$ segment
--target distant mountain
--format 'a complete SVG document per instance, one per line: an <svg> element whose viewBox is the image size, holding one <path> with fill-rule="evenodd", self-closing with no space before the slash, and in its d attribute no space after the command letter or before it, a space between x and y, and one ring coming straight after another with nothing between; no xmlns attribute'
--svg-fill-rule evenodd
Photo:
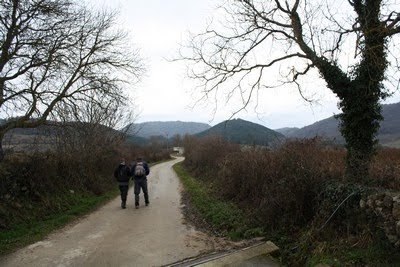
<svg viewBox="0 0 400 267"><path fill-rule="evenodd" d="M127 134L125 138L127 143L134 144L140 146L144 146L148 144L148 139L147 139L143 137L136 136L128 134Z"/></svg>
<svg viewBox="0 0 400 267"><path fill-rule="evenodd" d="M381 126L378 133L378 138L382 144L398 143L400 139L400 103L396 103L394 104L387 104L382 106L382 114L385 119L381 122ZM319 121L315 123L292 132L286 134L287 137L298 138L311 138L316 136L320 136L329 139L335 139L339 143L343 143L344 139L341 135L338 128L339 124L338 120L332 116L326 119Z"/></svg>
<svg viewBox="0 0 400 267"><path fill-rule="evenodd" d="M381 124L381 126L379 132L379 138L384 142L390 142L395 140L399 141L400 139L400 101L399 103L386 105L383 106L383 115L384 119Z"/></svg>
<svg viewBox="0 0 400 267"><path fill-rule="evenodd" d="M196 136L200 137L216 135L219 135L223 137L227 140L231 142L242 144L252 145L273 146L279 143L285 139L284 135L261 125L240 119L235 119L231 120L222 122L207 130L197 134Z"/></svg>
<svg viewBox="0 0 400 267"><path fill-rule="evenodd" d="M162 121L155 121L153 122L146 122L132 125L128 131L128 133L133 134L140 137L148 138L152 136L164 136L169 138L174 136L178 134L182 135L189 134L195 134L201 132L210 128L211 126L207 124L203 123L192 122L172 121L160 122Z"/></svg>
<svg viewBox="0 0 400 267"><path fill-rule="evenodd" d="M337 119L332 116L326 119L319 121L316 122L312 124L299 129L290 133L286 135L287 137L304 138L311 138L316 136L320 136L329 139L336 139L342 141L343 139L338 129L339 123Z"/></svg>
<svg viewBox="0 0 400 267"><path fill-rule="evenodd" d="M285 128L274 129L274 131L278 132L284 135L285 136L289 136L296 132L296 131L300 129L301 128L293 127L283 127Z"/></svg>

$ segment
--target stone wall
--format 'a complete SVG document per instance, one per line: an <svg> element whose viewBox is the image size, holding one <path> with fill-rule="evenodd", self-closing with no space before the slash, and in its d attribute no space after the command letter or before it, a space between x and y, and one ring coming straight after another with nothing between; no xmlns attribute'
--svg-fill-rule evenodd
<svg viewBox="0 0 400 267"><path fill-rule="evenodd" d="M377 226L383 229L389 241L394 245L399 248L400 246L400 193L392 193L388 192L386 193L377 193L366 196L367 195L362 196L360 203L360 208L364 210L369 217L375 218L378 225Z"/></svg>

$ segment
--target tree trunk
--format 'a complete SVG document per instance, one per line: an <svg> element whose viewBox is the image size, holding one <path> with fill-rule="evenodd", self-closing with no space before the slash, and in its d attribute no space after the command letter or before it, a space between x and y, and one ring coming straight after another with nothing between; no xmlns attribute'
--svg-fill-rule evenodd
<svg viewBox="0 0 400 267"><path fill-rule="evenodd" d="M356 93L353 94L346 99L341 101L343 112L340 116L341 122L341 131L346 141L347 153L347 168L346 173L350 179L356 182L360 182L368 178L370 164L375 152L375 146L377 142L376 135L379 128L379 122L381 119L381 108L376 97L370 96L372 97L365 96L366 90L360 90L360 88L354 88L352 92L360 92L360 94ZM360 95L364 92L364 96Z"/></svg>
<svg viewBox="0 0 400 267"><path fill-rule="evenodd" d="M375 152L375 146L377 142L376 136L379 128L379 124L382 119L380 100L384 99L387 95L382 82L385 78L385 71L388 64L386 59L385 36L385 30L380 20L380 10L381 0L369 0L361 5L361 0L356 7L359 17L359 22L364 38L359 42L362 49L362 59L353 71L352 76L355 77L351 82L349 90L341 97L340 105L344 114L339 116L342 120L341 131L346 140L348 152L347 157L347 174L356 181L360 181L368 177L370 164Z"/></svg>
<svg viewBox="0 0 400 267"><path fill-rule="evenodd" d="M3 146L2 142L3 144L4 133L0 133L0 164L4 159L5 155L4 153Z"/></svg>

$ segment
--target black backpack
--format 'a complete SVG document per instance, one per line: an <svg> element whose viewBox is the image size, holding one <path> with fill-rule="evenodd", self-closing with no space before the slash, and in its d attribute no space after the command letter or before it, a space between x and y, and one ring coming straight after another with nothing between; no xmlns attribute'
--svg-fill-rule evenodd
<svg viewBox="0 0 400 267"><path fill-rule="evenodd" d="M119 169L117 177L117 181L120 182L127 182L129 181L129 177L128 173L127 168L126 166L120 166Z"/></svg>

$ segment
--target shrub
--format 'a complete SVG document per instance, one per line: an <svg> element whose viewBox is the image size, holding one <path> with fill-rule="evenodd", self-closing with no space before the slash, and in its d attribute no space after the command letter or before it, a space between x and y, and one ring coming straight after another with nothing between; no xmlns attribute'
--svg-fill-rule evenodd
<svg viewBox="0 0 400 267"><path fill-rule="evenodd" d="M150 162L158 161L170 158L168 150L155 150L148 147L143 148L127 145L121 137L109 131L101 131L105 128L95 128L88 133L87 124L74 127L55 128L52 138L51 150L45 151L37 143L32 150L21 153L8 153L5 158L0 164L0 228L6 228L12 224L29 220L33 216L39 218L64 209L69 205L62 205L64 195L68 196L72 193L98 196L117 188L113 174L114 170L122 157L133 161L138 156L142 156Z"/></svg>
<svg viewBox="0 0 400 267"><path fill-rule="evenodd" d="M235 152L239 152L241 148L237 145L231 144L221 137L217 136L209 136L199 139L186 137L184 141L185 143L185 163L186 167L192 168L192 171L202 175L202 177L214 177L223 162L225 157L230 154Z"/></svg>
<svg viewBox="0 0 400 267"><path fill-rule="evenodd" d="M370 169L370 180L363 179L357 184L351 184L346 180L345 169L346 149L337 146L333 147L317 139L288 141L275 150L241 148L235 147L225 141L191 138L185 162L186 168L199 178L205 173L201 170L212 170L212 174L202 178L204 183L209 186L216 197L222 200L233 203L241 208L246 218L251 218L251 227L267 234L281 247L281 256L289 266L304 266L309 258L317 263L323 262L319 257L324 257L326 252L330 258L340 258L346 263L361 263L381 266L380 262L387 263L396 262L399 256L397 252L393 255L394 248L387 249L389 242L384 246L375 246L383 240L374 222L359 208L361 195L366 192L381 190L400 190L400 149L379 148ZM377 247L379 255L370 256L370 247ZM356 251L360 253L355 261L349 258Z"/></svg>
<svg viewBox="0 0 400 267"><path fill-rule="evenodd" d="M334 168L335 164L345 164L336 158L337 154L341 154L341 150L332 150L322 149L316 140L289 142L276 151L264 150L246 151L227 155L220 172L218 183L222 196L229 199L233 199L243 207L258 207L251 209L253 211L251 215L257 223L268 229L286 228L292 230L307 223L315 215L317 194L324 183L332 178L342 179L343 173L338 168Z"/></svg>
<svg viewBox="0 0 400 267"><path fill-rule="evenodd" d="M382 148L378 150L376 155L372 163L371 169L370 171L372 179L370 182L372 185L398 191L400 190L400 149L390 148Z"/></svg>
<svg viewBox="0 0 400 267"><path fill-rule="evenodd" d="M196 176L204 176L205 170L208 177L208 181L213 187L216 195L226 200L233 201L246 210L255 223L269 230L278 229L292 232L309 223L319 214L320 220L326 219L327 213L332 212L340 199L344 199L349 190L354 188L350 185L346 185L345 172L345 158L346 152L345 148L328 146L319 139L288 141L276 150L260 149L242 149L238 146L230 144L222 139L214 137L200 139L192 138L186 154L185 166ZM378 186L390 189L400 189L400 149L380 149L370 170L372 179L369 183L361 186ZM338 218L350 217L339 212ZM349 205L355 205L353 200Z"/></svg>

